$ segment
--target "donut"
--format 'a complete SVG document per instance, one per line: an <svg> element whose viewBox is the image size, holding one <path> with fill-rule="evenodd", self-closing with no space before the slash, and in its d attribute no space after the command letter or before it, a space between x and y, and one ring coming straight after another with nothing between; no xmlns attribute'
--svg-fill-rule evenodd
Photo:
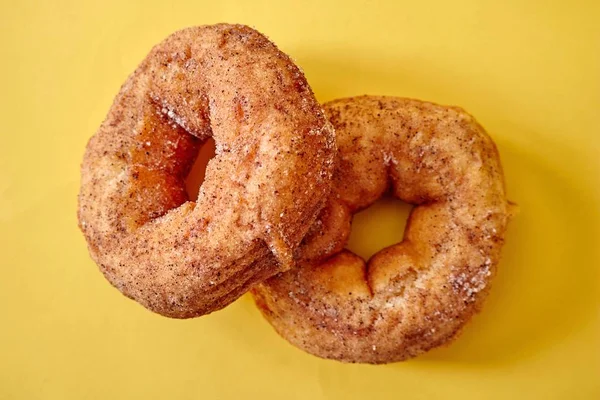
<svg viewBox="0 0 600 400"><path fill-rule="evenodd" d="M511 209L506 197L503 174L496 145L477 121L462 109L404 98L364 96L333 101L324 105L325 112L337 131L338 158L331 197L296 254L299 267L279 274L253 288L252 292L258 308L278 333L292 344L316 356L340 361L378 364L404 360L450 341L481 307L496 271ZM388 191L395 197L414 206L409 217L402 241L378 252L368 262L344 248L350 232L352 215L372 204Z"/></svg>
<svg viewBox="0 0 600 400"><path fill-rule="evenodd" d="M293 254L328 198L336 151L334 132L299 68L262 34L246 26L221 24L189 28L176 32L155 47L122 86L103 123L87 145L82 164L78 211L79 225L86 239L91 256L110 283L128 297L157 313L173 318L186 318L200 316L222 308L243 294L254 284L294 266ZM190 201L185 190L185 179L201 146L211 136L215 142L215 156L208 163L197 201Z"/></svg>

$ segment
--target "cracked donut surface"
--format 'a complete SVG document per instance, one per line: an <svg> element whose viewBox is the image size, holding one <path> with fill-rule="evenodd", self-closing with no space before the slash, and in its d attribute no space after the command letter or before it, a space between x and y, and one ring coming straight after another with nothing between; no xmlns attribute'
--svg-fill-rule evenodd
<svg viewBox="0 0 600 400"><path fill-rule="evenodd" d="M224 307L245 292L254 284L291 267L294 252L322 207L329 193L335 148L334 134L302 73L291 60L263 35L245 25L220 25L189 28L175 33L154 48L123 85L102 125L88 143L82 164L78 219L92 257L108 280L123 293L153 311L171 317L184 318L202 315ZM189 201L184 182L202 143L212 135L216 143L216 155L207 165L205 177L196 202Z"/></svg>
<svg viewBox="0 0 600 400"><path fill-rule="evenodd" d="M317 356L349 362L382 363L404 360L450 341L480 308L487 294L498 263L510 214L498 152L492 140L474 118L460 108L401 98L364 96L333 101L324 105L325 112L337 131L338 159L331 196L296 255L300 267L280 274L256 286L252 291L257 305L278 333L294 345ZM344 248L350 232L352 215L373 203L388 191L396 197L415 206L410 215L402 241L378 252L367 262Z"/></svg>

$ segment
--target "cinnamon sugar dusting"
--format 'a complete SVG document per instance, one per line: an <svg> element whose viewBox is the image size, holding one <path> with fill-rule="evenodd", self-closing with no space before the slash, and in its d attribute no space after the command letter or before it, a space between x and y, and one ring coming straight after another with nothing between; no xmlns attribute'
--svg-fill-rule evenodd
<svg viewBox="0 0 600 400"><path fill-rule="evenodd" d="M461 109L403 98L363 96L338 100L325 104L325 111L336 130L340 161L333 176L334 186L329 202L311 229L296 257L304 263L302 267L279 275L257 286L253 291L265 317L281 335L295 345L317 356L349 362L383 363L407 359L451 340L479 309L487 293L498 262L508 220L510 216L499 159L487 134L475 120ZM392 195L415 205L402 242L382 250L366 262L343 248L348 238L352 213L374 203L391 186Z"/></svg>
<svg viewBox="0 0 600 400"><path fill-rule="evenodd" d="M221 24L186 29L175 33L156 46L123 85L102 125L88 144L82 166L82 182L79 198L79 221L91 254L108 280L125 294L151 310L170 317L184 318L202 315L224 307L245 292L254 284L291 267L292 256L323 204L330 190L335 150L334 132L300 70L262 34L246 26ZM184 182L202 143L211 135L216 143L216 155L209 163L197 203L189 201Z"/></svg>

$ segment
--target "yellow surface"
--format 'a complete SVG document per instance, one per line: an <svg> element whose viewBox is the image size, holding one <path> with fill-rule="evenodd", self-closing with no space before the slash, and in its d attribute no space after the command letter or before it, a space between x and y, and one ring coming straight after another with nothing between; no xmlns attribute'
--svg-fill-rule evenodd
<svg viewBox="0 0 600 400"><path fill-rule="evenodd" d="M0 399L321 399L434 398L457 399L600 399L600 53L599 2L443 1L336 2L194 1L176 6L167 1L118 1L76 2L3 1L0 17L0 109L1 117L0 170ZM482 122L498 143L506 173L510 198L519 203L522 210L511 226L497 281L483 313L470 324L456 343L409 362L378 367L340 364L306 355L280 339L260 316L247 296L225 310L201 319L178 321L156 316L121 295L104 280L87 254L85 243L76 226L76 198L79 182L79 165L86 142L104 117L120 85L153 45L178 28L222 21L247 23L266 33L301 65L320 100L367 93L408 96L464 106ZM388 200L359 216L351 247L366 255L400 238L405 212Z"/></svg>

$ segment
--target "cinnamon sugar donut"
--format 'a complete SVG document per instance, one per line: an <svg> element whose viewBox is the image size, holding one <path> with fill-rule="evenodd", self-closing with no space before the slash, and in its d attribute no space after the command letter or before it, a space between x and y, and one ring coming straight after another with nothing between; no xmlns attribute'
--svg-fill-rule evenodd
<svg viewBox="0 0 600 400"><path fill-rule="evenodd" d="M92 257L108 280L124 294L151 310L169 317L184 318L198 316L220 309L234 300L254 284L291 267L292 255L321 209L329 193L335 146L334 133L300 70L262 34L246 26L221 24L191 28L176 32L153 49L122 87L101 127L88 143L82 166L78 218ZM184 180L202 143L212 135L216 143L216 155L208 164L197 202L188 201Z"/></svg>
<svg viewBox="0 0 600 400"><path fill-rule="evenodd" d="M336 131L339 156L331 198L297 254L301 267L280 274L255 287L253 294L259 308L278 333L294 345L317 356L349 362L384 363L403 360L450 341L480 308L487 294L498 263L510 214L499 157L495 144L474 118L459 108L400 98L365 96L334 101L323 106ZM415 206L410 215L402 241L380 251L367 262L344 248L349 235L352 215L373 203L388 190L396 197Z"/></svg>

